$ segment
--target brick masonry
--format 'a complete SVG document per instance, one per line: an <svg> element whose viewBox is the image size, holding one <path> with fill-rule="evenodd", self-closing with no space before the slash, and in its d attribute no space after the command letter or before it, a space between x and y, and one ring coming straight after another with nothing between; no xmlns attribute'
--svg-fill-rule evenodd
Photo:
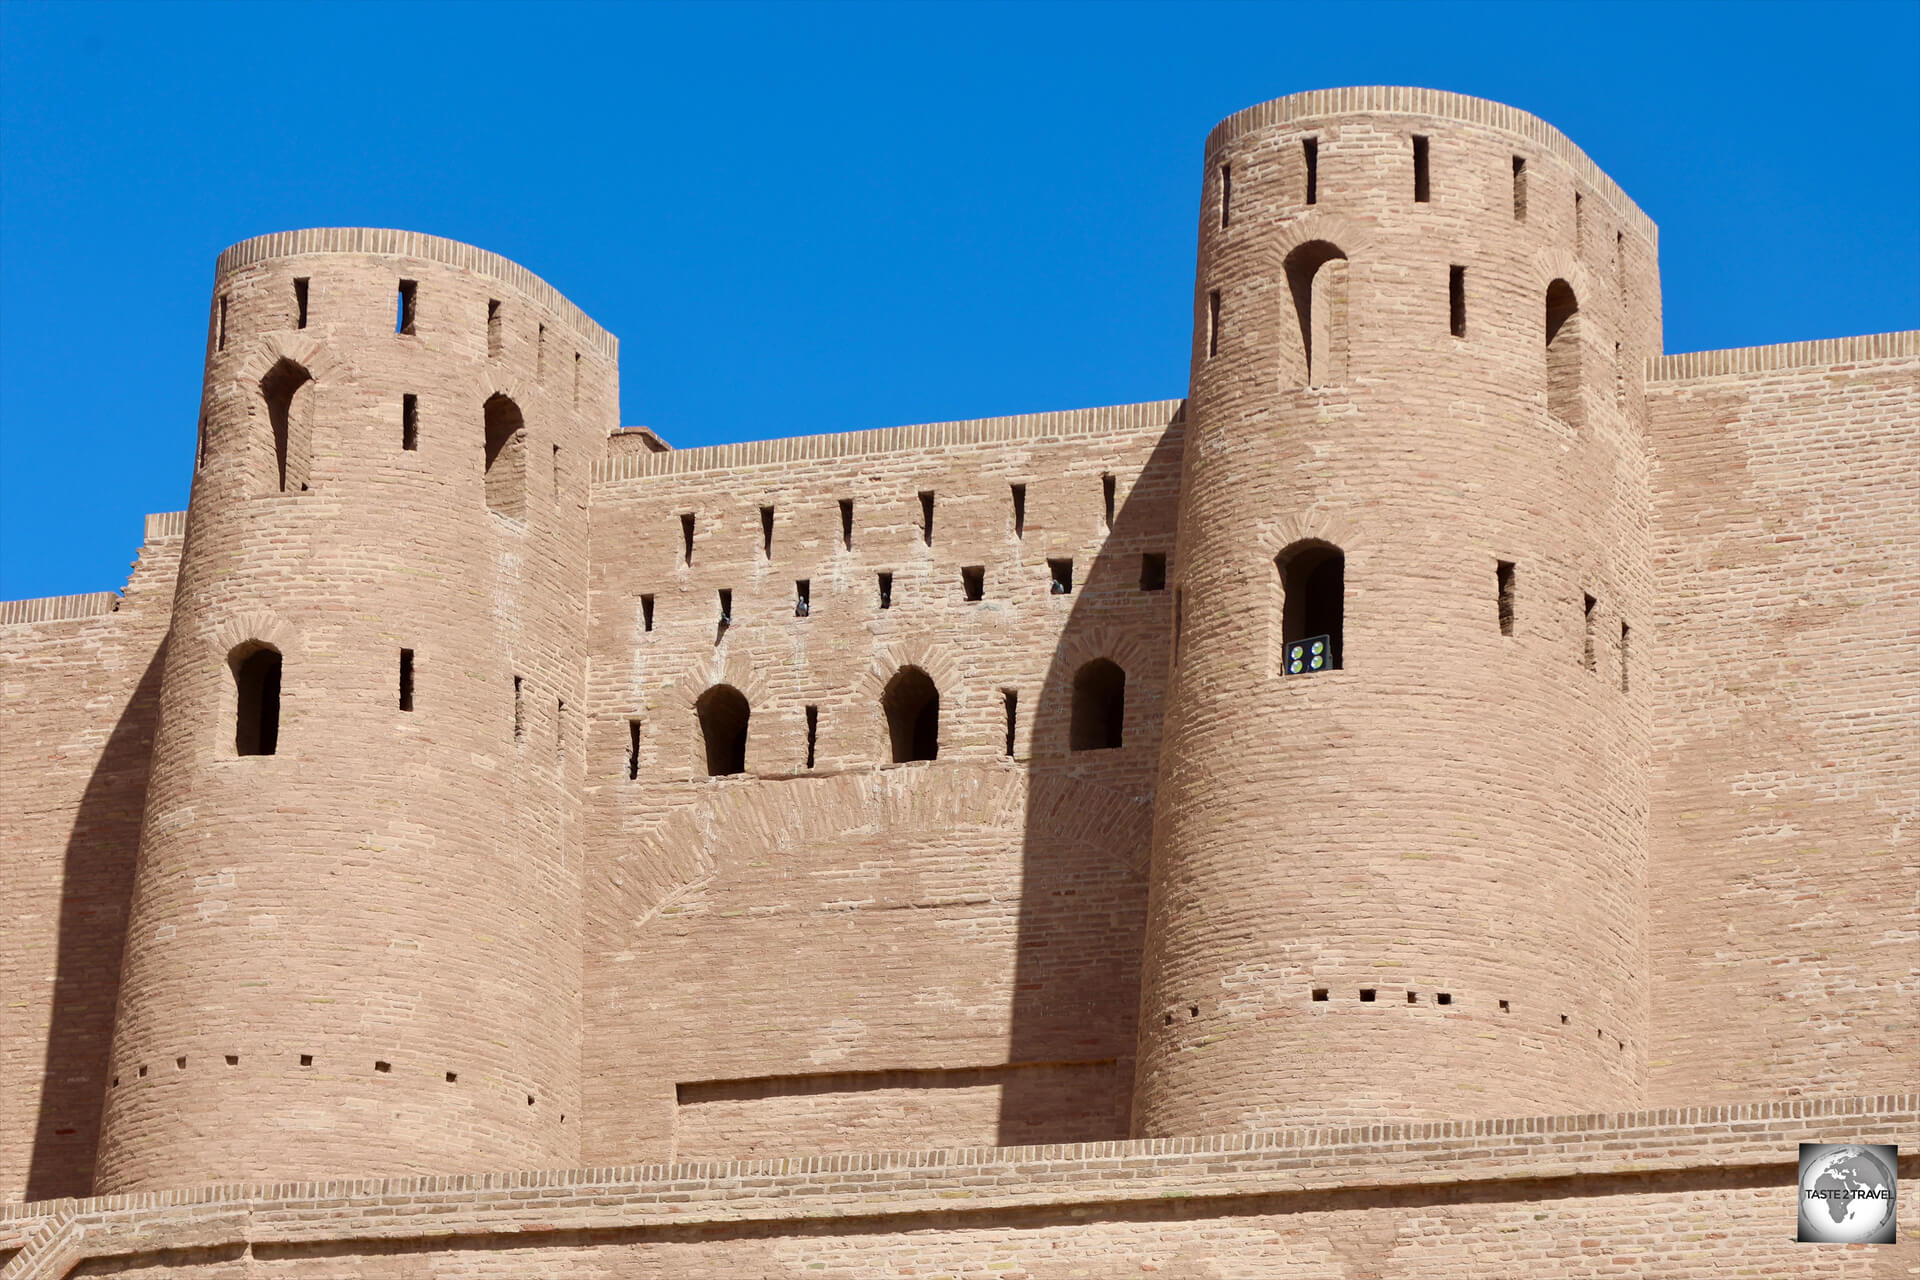
<svg viewBox="0 0 1920 1280"><path fill-rule="evenodd" d="M8 1275L1092 1275L1884 1273L1895 1253L1791 1247L1791 1161L1799 1138L1920 1142L1906 1089L1920 1073L1920 927L1913 896L1920 516L1920 333L1662 356L1655 227L1557 130L1502 105L1421 90L1351 88L1263 103L1216 128L1203 163L1192 380L1187 400L681 450L617 421L617 342L544 282L492 253L409 232L320 228L244 241L218 260L191 509L154 517L126 592L0 603L5 931L0 933L0 1257ZM1339 548L1341 670L1282 675L1290 553ZM242 755L240 663L263 646L281 655L279 744ZM712 777L701 713L723 685L747 708L740 769ZM887 711L905 673L938 691L918 760L898 763ZM1093 690L1103 662L1125 675L1120 708ZM1415 199L1415 138L1425 139L1429 199Z"/></svg>

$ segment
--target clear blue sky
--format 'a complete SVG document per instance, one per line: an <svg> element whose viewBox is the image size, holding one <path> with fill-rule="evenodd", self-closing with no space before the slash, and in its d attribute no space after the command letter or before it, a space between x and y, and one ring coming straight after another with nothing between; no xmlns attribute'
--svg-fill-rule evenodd
<svg viewBox="0 0 1920 1280"><path fill-rule="evenodd" d="M1585 149L1661 226L1668 351L1724 347L1920 327L1920 4L1010 5L131 5L0 0L0 599L120 588L141 534L140 514L186 505L213 258L224 245L263 232L317 225L393 225L495 249L543 276L622 339L623 422L652 425L679 446L1184 395L1202 141L1233 110L1294 91L1347 84L1412 83L1497 99L1543 116Z"/></svg>

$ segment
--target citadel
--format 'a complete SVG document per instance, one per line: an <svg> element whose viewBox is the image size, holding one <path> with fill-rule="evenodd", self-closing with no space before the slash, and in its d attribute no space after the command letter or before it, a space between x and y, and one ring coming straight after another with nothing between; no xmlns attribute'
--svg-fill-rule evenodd
<svg viewBox="0 0 1920 1280"><path fill-rule="evenodd" d="M0 603L5 897L0 937L0 1277L1018 1277L1894 1276L1920 1265L1914 1246L1795 1244L1799 1142L1920 1143L1920 931L1914 857L1920 818L1920 332L1663 355L1657 228L1567 137L1518 109L1433 90L1356 88L1297 94L1236 113L1205 142L1189 387L1185 399L683 450L619 421L617 341L541 279L488 251L408 231L324 228L247 239L217 259L189 510L153 516L125 592Z"/></svg>

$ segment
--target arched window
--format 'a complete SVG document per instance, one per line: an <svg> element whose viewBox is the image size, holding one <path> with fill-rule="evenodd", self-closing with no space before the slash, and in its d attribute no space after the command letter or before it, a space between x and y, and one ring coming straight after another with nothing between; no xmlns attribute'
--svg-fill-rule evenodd
<svg viewBox="0 0 1920 1280"><path fill-rule="evenodd" d="M1556 279L1548 287L1545 306L1546 366L1547 401L1549 412L1576 426L1581 424L1581 358L1577 300L1571 287L1563 279Z"/></svg>
<svg viewBox="0 0 1920 1280"><path fill-rule="evenodd" d="M696 710L703 739L707 772L714 777L735 775L744 772L750 708L745 697L732 686L721 684L709 688L697 701Z"/></svg>
<svg viewBox="0 0 1920 1280"><path fill-rule="evenodd" d="M1348 353L1348 262L1340 248L1326 241L1312 241L1295 248L1286 259L1285 268L1298 322L1298 332L1294 341L1282 344L1288 352L1288 368L1283 371L1283 380L1290 385L1309 387L1338 386L1346 382Z"/></svg>
<svg viewBox="0 0 1920 1280"><path fill-rule="evenodd" d="M494 394L484 405L485 447L484 467L486 500L489 510L515 518L523 518L525 506L526 456L526 431L523 417L517 405L503 394Z"/></svg>
<svg viewBox="0 0 1920 1280"><path fill-rule="evenodd" d="M290 359L282 358L266 374L260 385L272 430L277 486L280 492L298 492L308 488L313 426L313 381L308 371Z"/></svg>
<svg viewBox="0 0 1920 1280"><path fill-rule="evenodd" d="M1090 661L1080 668L1074 677L1070 732L1070 749L1078 751L1120 748L1123 744L1124 709L1126 677L1124 670L1112 661L1103 658Z"/></svg>
<svg viewBox="0 0 1920 1280"><path fill-rule="evenodd" d="M889 682L882 696L882 706L887 719L893 761L897 763L936 759L938 749L939 725L939 691L926 672L914 665L900 668Z"/></svg>
<svg viewBox="0 0 1920 1280"><path fill-rule="evenodd" d="M235 749L239 756L276 754L280 709L282 655L271 647L255 642L236 647L228 656L236 690Z"/></svg>
<svg viewBox="0 0 1920 1280"><path fill-rule="evenodd" d="M1330 669L1339 669L1343 664L1344 554L1339 548L1314 539L1293 544L1275 558L1282 591L1282 645L1323 635L1329 637Z"/></svg>

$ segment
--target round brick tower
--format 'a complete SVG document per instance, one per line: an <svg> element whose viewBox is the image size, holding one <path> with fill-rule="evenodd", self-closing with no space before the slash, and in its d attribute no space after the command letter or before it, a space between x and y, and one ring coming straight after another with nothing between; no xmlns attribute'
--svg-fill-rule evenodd
<svg viewBox="0 0 1920 1280"><path fill-rule="evenodd" d="M98 1165L97 1193L215 1181L539 1167L578 1159L581 790L589 471L617 417L616 341L529 271L473 247L392 230L324 229L261 237L228 248L217 264L198 460L165 670Z"/></svg>
<svg viewBox="0 0 1920 1280"><path fill-rule="evenodd" d="M1493 103L1425 90L1372 88L1300 94L1244 111L1218 125L1207 143L1176 600L1178 634L1158 797L1133 1133L1145 1137L1312 1124L1561 1112L1627 1105L1643 1071L1646 727L1631 625L1648 614L1647 480L1638 371L1660 344L1655 228L1572 143L1540 120ZM1311 645L1294 674L1287 642L1327 636L1316 671Z"/></svg>

